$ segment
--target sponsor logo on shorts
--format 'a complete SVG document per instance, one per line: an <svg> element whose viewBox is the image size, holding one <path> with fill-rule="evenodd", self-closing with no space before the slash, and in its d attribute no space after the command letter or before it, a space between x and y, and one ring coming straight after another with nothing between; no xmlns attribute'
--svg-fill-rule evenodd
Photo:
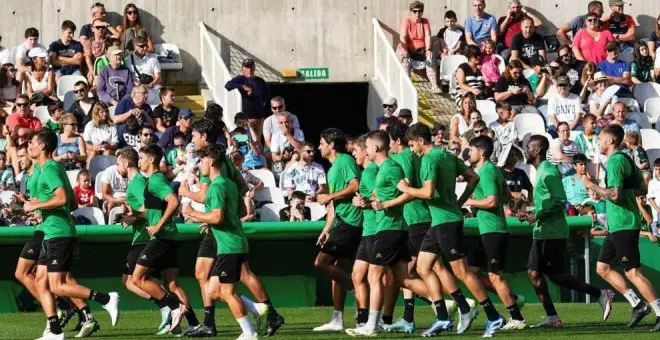
<svg viewBox="0 0 660 340"><path fill-rule="evenodd" d="M34 252L35 251L31 248L27 250L28 255L29 254L33 254Z"/></svg>
<svg viewBox="0 0 660 340"><path fill-rule="evenodd" d="M457 255L458 253L455 249L451 249L450 252L452 255Z"/></svg>
<svg viewBox="0 0 660 340"><path fill-rule="evenodd" d="M142 255L140 258L140 259L145 260L147 260L147 256L146 255Z"/></svg>
<svg viewBox="0 0 660 340"><path fill-rule="evenodd" d="M628 260L626 256L624 256L621 258L621 262L628 262Z"/></svg>
<svg viewBox="0 0 660 340"><path fill-rule="evenodd" d="M222 271L220 275L220 277L226 277L229 275L224 271Z"/></svg>
<svg viewBox="0 0 660 340"><path fill-rule="evenodd" d="M53 259L53 262L52 260L51 265L57 265L58 263L57 259Z"/></svg>
<svg viewBox="0 0 660 340"><path fill-rule="evenodd" d="M489 262L492 264L496 264L499 262L494 258Z"/></svg>
<svg viewBox="0 0 660 340"><path fill-rule="evenodd" d="M551 267L552 266L552 262L548 261L546 264L547 267Z"/></svg>
<svg viewBox="0 0 660 340"><path fill-rule="evenodd" d="M376 258L383 258L382 254L381 253L377 253L376 256Z"/></svg>

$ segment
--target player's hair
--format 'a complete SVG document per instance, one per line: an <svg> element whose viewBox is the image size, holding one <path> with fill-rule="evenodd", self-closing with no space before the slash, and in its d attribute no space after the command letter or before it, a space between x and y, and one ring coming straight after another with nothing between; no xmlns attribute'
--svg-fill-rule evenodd
<svg viewBox="0 0 660 340"><path fill-rule="evenodd" d="M57 135L53 131L49 130L42 130L37 133L34 136L39 144L44 144L44 150L47 154L51 154L55 150L57 149L58 141Z"/></svg>
<svg viewBox="0 0 660 340"><path fill-rule="evenodd" d="M493 140L489 137L485 135L481 135L470 140L469 145L478 149L483 152L486 159L490 159L494 149L494 144Z"/></svg>
<svg viewBox="0 0 660 340"><path fill-rule="evenodd" d="M449 10L445 12L444 18L446 19L450 19L457 20L457 16L455 12L453 10Z"/></svg>
<svg viewBox="0 0 660 340"><path fill-rule="evenodd" d="M624 136L625 133L623 129L620 125L616 124L612 124L605 126L601 131L601 132L610 136L613 137L615 146L619 146L622 143Z"/></svg>
<svg viewBox="0 0 660 340"><path fill-rule="evenodd" d="M529 143L533 143L531 142L538 143L541 151L540 150L540 155L544 158L549 148L549 142L546 136L542 135L534 135L532 136L531 136L528 142Z"/></svg>
<svg viewBox="0 0 660 340"><path fill-rule="evenodd" d="M208 143L211 144L216 142L218 138L218 133L219 133L212 122L206 119L203 119L193 123L192 127L192 131L196 131L201 135L205 135Z"/></svg>
<svg viewBox="0 0 660 340"><path fill-rule="evenodd" d="M216 144L212 144L198 151L198 157L203 158L210 157L213 161L212 166L219 169L222 169L222 165L226 162L226 149L221 146Z"/></svg>
<svg viewBox="0 0 660 340"><path fill-rule="evenodd" d="M407 146L406 131L407 133L408 126L401 121L397 120L396 122L387 126L386 130L391 140L395 141L399 140L401 145Z"/></svg>
<svg viewBox="0 0 660 340"><path fill-rule="evenodd" d="M119 149L116 154L117 158L127 159L128 163L128 167L137 167L138 161L139 158L138 153L134 148L130 147L125 147L120 149Z"/></svg>
<svg viewBox="0 0 660 340"><path fill-rule="evenodd" d="M388 152L389 150L390 139L388 133L384 131L378 130L374 131L372 131L368 133L367 139L371 140L375 142L376 142L377 152Z"/></svg>
<svg viewBox="0 0 660 340"><path fill-rule="evenodd" d="M364 150L366 149L366 142L368 134L361 134L355 141L355 145L361 149Z"/></svg>
<svg viewBox="0 0 660 340"><path fill-rule="evenodd" d="M422 123L415 123L409 127L406 133L406 139L409 141L415 139L422 139L425 144L431 144L432 140L432 137L430 129L428 126Z"/></svg>
<svg viewBox="0 0 660 340"><path fill-rule="evenodd" d="M295 199L294 198L304 201L305 200L307 196L304 192L300 191L293 191L291 195L291 199Z"/></svg>
<svg viewBox="0 0 660 340"><path fill-rule="evenodd" d="M325 140L326 144L333 144L332 148L339 153L346 153L346 137L345 133L340 130L336 128L327 128L321 132L320 137Z"/></svg>
<svg viewBox="0 0 660 340"><path fill-rule="evenodd" d="M163 156L163 152L161 148L156 144L153 144L153 143L140 148L140 152L145 154L148 156L153 158L153 164L157 166L159 165L161 161Z"/></svg>

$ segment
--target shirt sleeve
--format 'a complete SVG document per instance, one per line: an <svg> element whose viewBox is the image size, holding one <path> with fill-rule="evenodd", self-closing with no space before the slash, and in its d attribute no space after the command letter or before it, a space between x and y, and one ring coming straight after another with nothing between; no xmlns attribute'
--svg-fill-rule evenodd
<svg viewBox="0 0 660 340"><path fill-rule="evenodd" d="M548 102L548 108L547 115L548 117L557 115L556 114L556 96L555 98L554 96L550 98ZM548 123L550 123L549 121Z"/></svg>
<svg viewBox="0 0 660 340"><path fill-rule="evenodd" d="M495 174L492 170L487 170L480 173L480 180L478 185L480 185L483 193L484 198L495 195L497 197L498 193ZM502 203L504 202L499 202Z"/></svg>
<svg viewBox="0 0 660 340"><path fill-rule="evenodd" d="M101 179L100 179L102 184L111 184L111 180L112 168L105 168L107 169L103 170L101 177Z"/></svg>
<svg viewBox="0 0 660 340"><path fill-rule="evenodd" d="M319 169L317 181L319 185L323 185L327 183L326 175L322 168L320 169Z"/></svg>
<svg viewBox="0 0 660 340"><path fill-rule="evenodd" d="M159 62L156 56L154 55L152 55L153 65L154 74L159 73L161 73L161 67Z"/></svg>
<svg viewBox="0 0 660 340"><path fill-rule="evenodd" d="M262 129L264 137L268 138L272 137L271 132L273 120L272 115L271 115L264 120L263 127Z"/></svg>
<svg viewBox="0 0 660 340"><path fill-rule="evenodd" d="M48 178L48 181L45 181L49 192L54 192L57 188L64 187L65 182L64 181L65 179L68 183L68 178L63 179L63 178L57 170L57 168L53 166L49 166L41 169L41 176L46 176L43 178Z"/></svg>
<svg viewBox="0 0 660 340"><path fill-rule="evenodd" d="M277 134L274 134L271 140L271 148L270 146L271 153L280 154L282 151L280 147L279 137L282 135L279 133L275 133Z"/></svg>
<svg viewBox="0 0 660 340"><path fill-rule="evenodd" d="M83 135L83 139L86 143L91 144L92 144L91 134L92 126L92 122L88 122L85 126L84 128Z"/></svg>
<svg viewBox="0 0 660 340"><path fill-rule="evenodd" d="M496 33L498 30L498 28L497 21L494 16L490 16L489 20L491 25L491 32L495 31Z"/></svg>
<svg viewBox="0 0 660 340"><path fill-rule="evenodd" d="M473 30L471 17L469 15L465 20L465 30L466 34L468 33L473 34ZM473 37L474 39L474 36Z"/></svg>
<svg viewBox="0 0 660 340"><path fill-rule="evenodd" d="M516 51L520 51L522 46L522 37L520 33L515 35L514 36L511 43L511 51L516 50Z"/></svg>
<svg viewBox="0 0 660 340"><path fill-rule="evenodd" d="M434 165L433 167L433 162L428 158L422 158L422 160L420 168L420 185L422 185L427 181L431 181L435 182L436 180L436 173Z"/></svg>
<svg viewBox="0 0 660 340"><path fill-rule="evenodd" d="M541 207L539 207L535 215L540 220L544 215L556 213L564 209L566 202L566 193L565 193L561 177L553 175L548 175L543 178L543 184L548 191L549 195L547 198L541 201Z"/></svg>
<svg viewBox="0 0 660 340"><path fill-rule="evenodd" d="M304 134L302 130L300 129L294 129L294 138L299 141L302 142L306 141L305 140Z"/></svg>
<svg viewBox="0 0 660 340"><path fill-rule="evenodd" d="M209 210L223 209L224 195L222 186L215 185L211 185L208 190L206 196L206 203L205 203Z"/></svg>

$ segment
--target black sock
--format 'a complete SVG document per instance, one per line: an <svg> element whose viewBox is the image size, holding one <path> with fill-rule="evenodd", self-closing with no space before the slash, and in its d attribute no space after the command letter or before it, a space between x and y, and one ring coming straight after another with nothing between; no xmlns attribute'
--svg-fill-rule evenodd
<svg viewBox="0 0 660 340"><path fill-rule="evenodd" d="M95 290L91 290L88 299L94 301L103 305L107 304L110 300L110 296L106 293L100 292Z"/></svg>
<svg viewBox="0 0 660 340"><path fill-rule="evenodd" d="M179 308L180 303L177 298L173 295L168 293L165 294L167 295L163 298L166 300L167 305L171 310L175 310Z"/></svg>
<svg viewBox="0 0 660 340"><path fill-rule="evenodd" d="M85 320L85 316L82 310L78 309L75 310L79 320L79 322L84 322Z"/></svg>
<svg viewBox="0 0 660 340"><path fill-rule="evenodd" d="M82 320L87 321L88 321L92 319L93 317L89 306L87 305L81 309L82 314L84 319Z"/></svg>
<svg viewBox="0 0 660 340"><path fill-rule="evenodd" d="M541 278L541 283L538 287L534 286L534 289L537 295L542 300L542 304L547 316L557 316L557 313L547 288L547 284L544 278Z"/></svg>
<svg viewBox="0 0 660 340"><path fill-rule="evenodd" d="M213 305L211 306L205 306L204 309L204 325L208 327L215 327L215 306Z"/></svg>
<svg viewBox="0 0 660 340"><path fill-rule="evenodd" d="M357 323L359 324L366 323L368 320L368 316L369 312L367 308L359 308L357 311Z"/></svg>
<svg viewBox="0 0 660 340"><path fill-rule="evenodd" d="M159 308L160 309L167 307L167 301L165 296L162 300L152 299Z"/></svg>
<svg viewBox="0 0 660 340"><path fill-rule="evenodd" d="M487 315L488 320L492 321L497 320L500 316L496 309L495 308L490 298L487 298L487 299L481 302L480 303L484 309L484 310Z"/></svg>
<svg viewBox="0 0 660 340"><path fill-rule="evenodd" d="M62 333L62 330L58 319L56 315L47 318L48 320L50 333L57 335Z"/></svg>
<svg viewBox="0 0 660 340"><path fill-rule="evenodd" d="M524 319L522 316L520 311L519 308L515 302L513 305L506 307L510 314L513 320L523 321Z"/></svg>
<svg viewBox="0 0 660 340"><path fill-rule="evenodd" d="M450 294L455 302L457 303L460 313L463 314L467 313L470 311L470 307L466 300L465 296L463 294L460 289L459 289L454 292Z"/></svg>
<svg viewBox="0 0 660 340"><path fill-rule="evenodd" d="M447 312L446 305L444 299L440 299L440 300L434 302L433 304L436 312L436 316L437 320L442 320L444 321L449 320L449 316ZM468 307L468 311L469 313L469 309Z"/></svg>
<svg viewBox="0 0 660 340"><path fill-rule="evenodd" d="M267 305L269 308L268 312L268 316L272 316L277 314L276 310L274 306L270 300L271 299L268 299L263 302L263 303Z"/></svg>
<svg viewBox="0 0 660 340"><path fill-rule="evenodd" d="M391 325L393 321L393 316L391 315L383 315L382 317L383 323L387 325Z"/></svg>
<svg viewBox="0 0 660 340"><path fill-rule="evenodd" d="M63 311L68 309L71 308L71 305L67 299L63 298L58 296L58 297L55 298L56 306L59 309Z"/></svg>
<svg viewBox="0 0 660 340"><path fill-rule="evenodd" d="M193 327L199 325L199 322L195 314L193 309L190 307L186 307L185 313L184 314L186 318L188 325Z"/></svg>
<svg viewBox="0 0 660 340"><path fill-rule="evenodd" d="M404 299L404 310L403 319L407 322L412 323L414 320L414 310L415 304L414 299Z"/></svg>

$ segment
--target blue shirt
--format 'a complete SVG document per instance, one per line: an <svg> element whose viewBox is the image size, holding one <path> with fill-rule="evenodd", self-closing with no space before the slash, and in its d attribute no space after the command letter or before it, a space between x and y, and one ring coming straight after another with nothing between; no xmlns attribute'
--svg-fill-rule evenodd
<svg viewBox="0 0 660 340"><path fill-rule="evenodd" d="M146 114L150 116L154 116L152 111L151 106L146 103L139 106L135 106L129 93L117 104L115 111L115 115L123 114L129 111L134 108L138 108L142 110ZM146 121L142 118L138 120L141 125Z"/></svg>
<svg viewBox="0 0 660 340"><path fill-rule="evenodd" d="M497 31L497 22L494 16L484 12L484 17L480 20L476 19L473 15L466 18L465 23L465 30L466 34L471 33L474 41L478 44L487 39L490 38L490 34L493 30Z"/></svg>
<svg viewBox="0 0 660 340"><path fill-rule="evenodd" d="M613 63L606 60L602 60L598 65L598 69L603 72L608 76L613 77L622 77L625 72L631 73L631 66L629 63L619 60ZM627 86L623 85L619 85L623 89L627 89Z"/></svg>
<svg viewBox="0 0 660 340"><path fill-rule="evenodd" d="M226 83L225 87L228 91L237 90L239 91L242 97L243 112L255 118L264 118L266 115L266 105L268 100L270 100L270 90L263 79L261 77L255 76L248 78L242 75L238 75ZM248 96L247 92L242 89L245 84L252 89L252 93Z"/></svg>
<svg viewBox="0 0 660 340"><path fill-rule="evenodd" d="M60 39L51 43L49 47L48 52L54 52L59 56L68 57L72 57L78 53L83 53L83 48L82 44L75 40L70 41L68 45L64 45ZM61 75L70 75L77 71L80 71L80 65L75 65L57 66L53 65L53 70L60 71Z"/></svg>

